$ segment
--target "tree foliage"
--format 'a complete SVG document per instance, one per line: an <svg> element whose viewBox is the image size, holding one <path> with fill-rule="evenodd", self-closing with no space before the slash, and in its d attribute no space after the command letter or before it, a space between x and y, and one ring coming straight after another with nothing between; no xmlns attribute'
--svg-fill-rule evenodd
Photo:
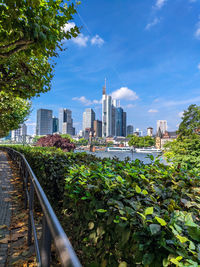
<svg viewBox="0 0 200 267"><path fill-rule="evenodd" d="M128 143L130 145L128 146L141 147L150 147L155 145L155 138L148 136L142 137L136 136L132 136Z"/></svg>
<svg viewBox="0 0 200 267"><path fill-rule="evenodd" d="M70 142L70 139L66 138L62 138L60 135L56 134L54 135L49 135L42 137L37 141L36 146L47 147L53 147L60 148L64 151L66 151L68 152L75 149L75 144Z"/></svg>
<svg viewBox="0 0 200 267"><path fill-rule="evenodd" d="M193 104L189 106L187 110L185 110L182 117L182 121L179 126L178 132L180 135L181 136L187 136L195 132L195 130L200 130L200 106L198 106L194 104Z"/></svg>
<svg viewBox="0 0 200 267"><path fill-rule="evenodd" d="M48 91L50 88L50 82L52 78L53 64L49 59L58 55L58 49L61 49L61 42L65 39L76 37L79 32L78 28L76 26L70 29L66 27L67 23L71 20L76 12L76 8L72 0L65 4L65 0L28 0L16 1L2 0L0 8L0 88L1 91L11 92L18 96L25 98L29 98L39 94L39 93Z"/></svg>
<svg viewBox="0 0 200 267"><path fill-rule="evenodd" d="M0 92L0 137L3 137L7 135L10 130L13 130L19 128L19 125L25 121L30 112L31 104L30 102L25 100L18 97L14 97L11 95L4 92Z"/></svg>

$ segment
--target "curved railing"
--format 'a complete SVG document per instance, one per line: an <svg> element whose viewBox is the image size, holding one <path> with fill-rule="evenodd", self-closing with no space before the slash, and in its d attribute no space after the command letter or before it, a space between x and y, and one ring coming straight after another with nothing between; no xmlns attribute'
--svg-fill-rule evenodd
<svg viewBox="0 0 200 267"><path fill-rule="evenodd" d="M51 263L51 241L53 240L58 254L61 262L62 266L67 267L71 266L76 267L82 267L65 233L46 196L40 184L23 154L20 153L11 148L5 147L0 147L0 149L6 151L14 162L18 164L20 171L21 176L23 179L23 189L25 192L25 208L29 210L28 227L28 245L30 246L34 240L35 250L38 266L45 267L49 267ZM39 241L37 237L37 233L34 218L34 191L36 194L43 212L42 233L41 241L39 246Z"/></svg>

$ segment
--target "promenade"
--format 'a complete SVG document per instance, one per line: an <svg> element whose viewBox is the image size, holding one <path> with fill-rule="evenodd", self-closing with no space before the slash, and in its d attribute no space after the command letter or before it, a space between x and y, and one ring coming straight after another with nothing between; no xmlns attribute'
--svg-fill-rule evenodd
<svg viewBox="0 0 200 267"><path fill-rule="evenodd" d="M8 162L6 154L4 152L0 151L0 266L2 267L7 266L8 244L8 242L4 242L5 238L9 236L10 236L10 227L11 221L12 211L11 192L13 189L11 182L12 176L12 172Z"/></svg>

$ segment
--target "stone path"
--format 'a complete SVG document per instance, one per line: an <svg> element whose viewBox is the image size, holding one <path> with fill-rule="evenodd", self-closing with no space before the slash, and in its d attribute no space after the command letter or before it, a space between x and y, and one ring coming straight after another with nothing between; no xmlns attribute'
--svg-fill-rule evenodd
<svg viewBox="0 0 200 267"><path fill-rule="evenodd" d="M9 231L10 226L12 211L12 203L10 197L10 193L13 189L12 185L10 181L12 177L12 172L7 159L6 153L0 151L0 239L3 239L5 236L10 234L10 229ZM7 257L8 249L8 243L4 244L0 243L0 266L2 267L6 266Z"/></svg>

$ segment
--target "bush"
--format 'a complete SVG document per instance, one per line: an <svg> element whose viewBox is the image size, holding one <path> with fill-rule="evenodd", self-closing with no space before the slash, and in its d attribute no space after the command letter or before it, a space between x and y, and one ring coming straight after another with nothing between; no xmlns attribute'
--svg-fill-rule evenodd
<svg viewBox="0 0 200 267"><path fill-rule="evenodd" d="M46 193L75 249L84 266L109 267L124 266L178 266L182 267L189 266L197 267L200 263L200 226L199 219L200 197L200 180L195 172L164 165L157 160L147 165L138 160L131 162L114 159L100 159L85 153L67 153L55 148L12 146L25 155Z"/></svg>
<svg viewBox="0 0 200 267"><path fill-rule="evenodd" d="M161 164L157 161L149 165L145 165L141 162L137 160L132 163L109 159L95 163L90 163L89 166L81 165L75 165L70 168L70 174L66 179L63 213L65 213L65 228L73 237L72 243L76 250L81 250L82 261L85 266L105 266L109 267L116 266L170 266L174 265L179 266L199 266L200 260L200 229L199 218L200 198L198 197L200 182L199 178L192 172L179 171L172 167Z"/></svg>
<svg viewBox="0 0 200 267"><path fill-rule="evenodd" d="M68 151L66 152L73 151L75 148L75 144L71 142L69 138L64 138L57 134L53 135L49 135L42 137L37 141L36 146L47 147L53 147L60 148L64 151Z"/></svg>

